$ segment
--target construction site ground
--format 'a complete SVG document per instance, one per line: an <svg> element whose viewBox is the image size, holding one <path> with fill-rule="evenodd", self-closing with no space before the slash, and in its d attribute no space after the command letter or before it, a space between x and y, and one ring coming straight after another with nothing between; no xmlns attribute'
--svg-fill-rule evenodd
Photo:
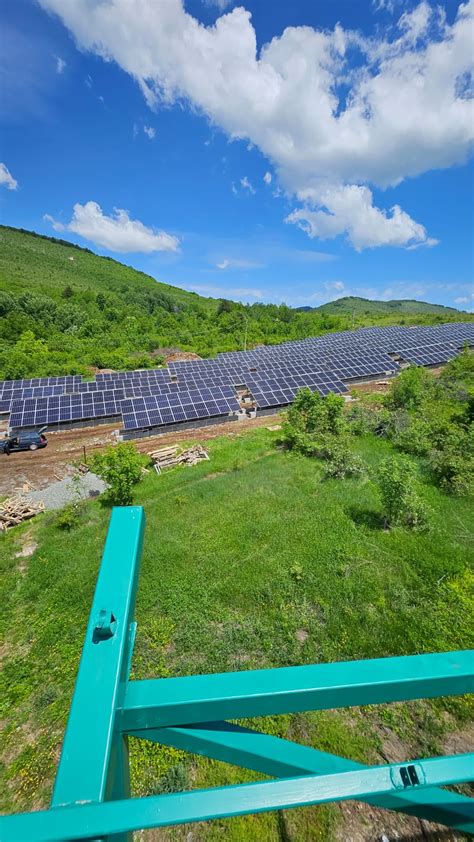
<svg viewBox="0 0 474 842"><path fill-rule="evenodd" d="M21 492L25 484L36 490L44 488L51 483L64 479L72 470L73 464L86 461L96 451L112 443L116 440L113 434L117 429L117 424L65 430L55 432L47 431L48 447L39 450L13 453L8 456L0 454L0 496L11 495L16 492ZM169 444L190 441L202 442L223 435L234 437L240 435L251 429L278 423L278 415L271 415L243 421L225 423L197 429L187 429L135 440L134 445L142 452L147 452Z"/></svg>

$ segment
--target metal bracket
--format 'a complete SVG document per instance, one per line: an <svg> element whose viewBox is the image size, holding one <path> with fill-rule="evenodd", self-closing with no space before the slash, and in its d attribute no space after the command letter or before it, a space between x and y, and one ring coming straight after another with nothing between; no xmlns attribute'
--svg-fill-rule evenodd
<svg viewBox="0 0 474 842"><path fill-rule="evenodd" d="M101 641L109 639L114 636L117 628L117 621L113 613L109 610L105 609L101 609L99 613L98 619L94 627L92 639L94 643L98 643Z"/></svg>

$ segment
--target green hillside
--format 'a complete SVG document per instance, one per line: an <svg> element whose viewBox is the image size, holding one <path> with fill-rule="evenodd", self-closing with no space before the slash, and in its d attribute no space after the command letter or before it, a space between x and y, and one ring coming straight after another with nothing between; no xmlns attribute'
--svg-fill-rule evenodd
<svg viewBox="0 0 474 842"><path fill-rule="evenodd" d="M362 299L345 299L315 310L301 311L284 305L262 304L246 305L231 301L208 298L159 282L144 273L65 241L0 225L0 379L91 372L93 368L141 368L159 365L163 359L162 349L177 348L210 357L221 351L242 349L247 337L247 347L275 343L368 324L436 322L459 318L459 312L434 305L421 305L417 302L382 302L366 302ZM343 301L358 302L357 309L353 304L342 306Z"/></svg>
<svg viewBox="0 0 474 842"><path fill-rule="evenodd" d="M61 239L47 237L30 232L0 225L0 281L2 289L19 295L27 290L36 294L47 295L58 301L64 296L64 289L69 285L80 294L86 291L118 295L131 285L142 294L156 295L160 293L168 297L178 304L193 306L198 302L200 306L215 311L216 301L176 287L158 282L148 275L108 257L98 256L89 249L80 247Z"/></svg>
<svg viewBox="0 0 474 842"><path fill-rule="evenodd" d="M343 315L370 316L377 315L400 316L436 315L448 318L455 316L460 320L464 320L464 313L461 318L460 310L442 305L406 299L383 301L367 299L359 297L347 296L317 307L318 311L333 315Z"/></svg>

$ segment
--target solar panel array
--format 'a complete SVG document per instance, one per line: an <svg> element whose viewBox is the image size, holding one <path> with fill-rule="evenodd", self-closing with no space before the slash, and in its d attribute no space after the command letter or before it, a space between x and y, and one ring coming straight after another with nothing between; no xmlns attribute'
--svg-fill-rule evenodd
<svg viewBox="0 0 474 842"><path fill-rule="evenodd" d="M147 428L191 421L235 413L241 408L236 396L235 391L231 386L224 386L200 390L191 388L187 390L183 389L165 394L126 400L122 401L122 414L125 430L130 430Z"/></svg>
<svg viewBox="0 0 474 842"><path fill-rule="evenodd" d="M234 414L241 408L235 392L239 386L249 391L258 409L276 408L291 403L299 389L305 386L324 395L330 392L344 394L350 381L395 374L403 363L434 365L446 362L454 357L465 344L474 345L474 323L450 323L427 327L376 327L341 332L242 351L223 352L213 359L171 362L167 368L116 372L98 372L94 381L83 381L80 375L0 381L0 412L10 412L10 427L16 429L47 424L71 423L110 417L122 416L125 430L130 431Z"/></svg>

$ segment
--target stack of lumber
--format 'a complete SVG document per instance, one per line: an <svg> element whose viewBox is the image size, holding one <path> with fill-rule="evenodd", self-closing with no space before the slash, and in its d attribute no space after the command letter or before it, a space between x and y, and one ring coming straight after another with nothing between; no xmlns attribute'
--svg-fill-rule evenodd
<svg viewBox="0 0 474 842"><path fill-rule="evenodd" d="M36 503L20 495L5 499L0 505L0 531L4 531L17 525L43 511L45 507L43 501Z"/></svg>
<svg viewBox="0 0 474 842"><path fill-rule="evenodd" d="M159 475L163 469L175 467L182 464L190 466L196 465L198 461L209 458L207 451L200 445L195 445L179 453L177 446L167 447L152 451L148 453L154 465L156 471Z"/></svg>

